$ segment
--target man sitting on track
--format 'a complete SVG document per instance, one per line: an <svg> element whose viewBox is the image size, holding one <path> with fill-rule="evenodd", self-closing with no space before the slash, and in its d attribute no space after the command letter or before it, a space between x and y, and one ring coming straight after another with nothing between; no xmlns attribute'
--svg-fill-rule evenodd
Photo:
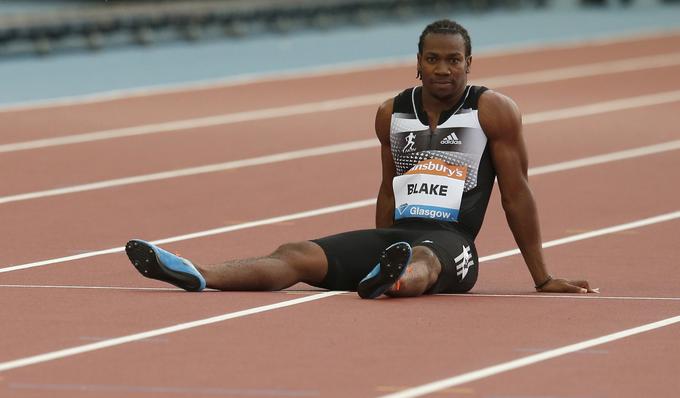
<svg viewBox="0 0 680 398"><path fill-rule="evenodd" d="M521 132L522 125L520 112L512 99L484 87L467 85L467 76L472 62L470 38L467 31L456 22L441 20L428 25L420 36L416 69L423 86L408 89L383 103L377 111L375 126L381 145L382 181L377 200L376 229L349 232L310 241L284 244L268 256L228 262L212 266L199 266L144 241L132 240L126 246L126 253L141 275L167 282L190 291L199 291L207 287L223 290L280 290L301 282L330 290L356 290L362 298L375 298L384 294L395 297L410 297L425 294L468 292L474 285L478 275L478 260L474 240L480 229L495 179L497 177L507 220L539 292L594 293L587 281L573 281L551 277L544 265L537 212L527 176L527 156Z"/></svg>

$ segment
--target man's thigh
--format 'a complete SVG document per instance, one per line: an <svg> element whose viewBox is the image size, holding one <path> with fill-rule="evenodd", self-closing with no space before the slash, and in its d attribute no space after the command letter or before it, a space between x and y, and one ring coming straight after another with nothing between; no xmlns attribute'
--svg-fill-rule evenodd
<svg viewBox="0 0 680 398"><path fill-rule="evenodd" d="M448 293L463 293L468 291L475 285L478 275L478 257L474 242L463 234L448 230L440 230L424 234L421 242L414 242L413 245L421 245L430 248L438 258L442 268L439 277L435 283L425 294Z"/></svg>

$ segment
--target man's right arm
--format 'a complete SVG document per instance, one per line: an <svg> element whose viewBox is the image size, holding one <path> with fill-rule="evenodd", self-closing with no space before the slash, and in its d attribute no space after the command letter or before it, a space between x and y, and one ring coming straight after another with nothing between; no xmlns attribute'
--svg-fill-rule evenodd
<svg viewBox="0 0 680 398"><path fill-rule="evenodd" d="M375 128L376 134L380 142L382 171L382 180L377 198L376 211L376 228L383 228L391 226L394 220L394 197L392 185L392 181L396 171L391 151L390 138L390 128L393 105L393 100L391 99L384 102L379 108L376 115L375 124Z"/></svg>

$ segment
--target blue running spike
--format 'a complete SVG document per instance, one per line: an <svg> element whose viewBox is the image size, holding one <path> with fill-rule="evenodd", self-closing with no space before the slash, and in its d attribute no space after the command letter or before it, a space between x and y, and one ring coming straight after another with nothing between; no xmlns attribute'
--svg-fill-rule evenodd
<svg viewBox="0 0 680 398"><path fill-rule="evenodd" d="M190 261L171 253L145 241L135 239L130 241L126 245L126 252L130 260L137 270L144 276L148 278L160 280L174 285L188 291L192 291L196 292L204 289L206 285L204 278Z"/></svg>
<svg viewBox="0 0 680 398"><path fill-rule="evenodd" d="M364 277L357 287L357 291L360 297L364 299L373 299L378 297L383 294L393 286L404 273L410 260L412 252L411 246L406 242L398 242L388 247L381 253L379 262L366 277Z"/></svg>

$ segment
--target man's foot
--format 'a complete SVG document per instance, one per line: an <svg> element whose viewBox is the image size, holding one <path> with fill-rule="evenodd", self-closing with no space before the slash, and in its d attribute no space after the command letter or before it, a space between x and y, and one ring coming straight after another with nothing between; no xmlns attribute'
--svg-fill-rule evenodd
<svg viewBox="0 0 680 398"><path fill-rule="evenodd" d="M381 253L379 262L373 269L359 284L357 290L360 297L364 299L373 299L378 297L383 294L393 286L399 279L405 271L412 254L411 246L405 242L398 242L388 247Z"/></svg>
<svg viewBox="0 0 680 398"><path fill-rule="evenodd" d="M145 277L159 280L170 283L188 291L200 291L204 289L206 285L205 279L203 277L189 260L185 259L166 251L150 243L140 240L131 240L125 245L126 252L130 260L137 270Z"/></svg>

